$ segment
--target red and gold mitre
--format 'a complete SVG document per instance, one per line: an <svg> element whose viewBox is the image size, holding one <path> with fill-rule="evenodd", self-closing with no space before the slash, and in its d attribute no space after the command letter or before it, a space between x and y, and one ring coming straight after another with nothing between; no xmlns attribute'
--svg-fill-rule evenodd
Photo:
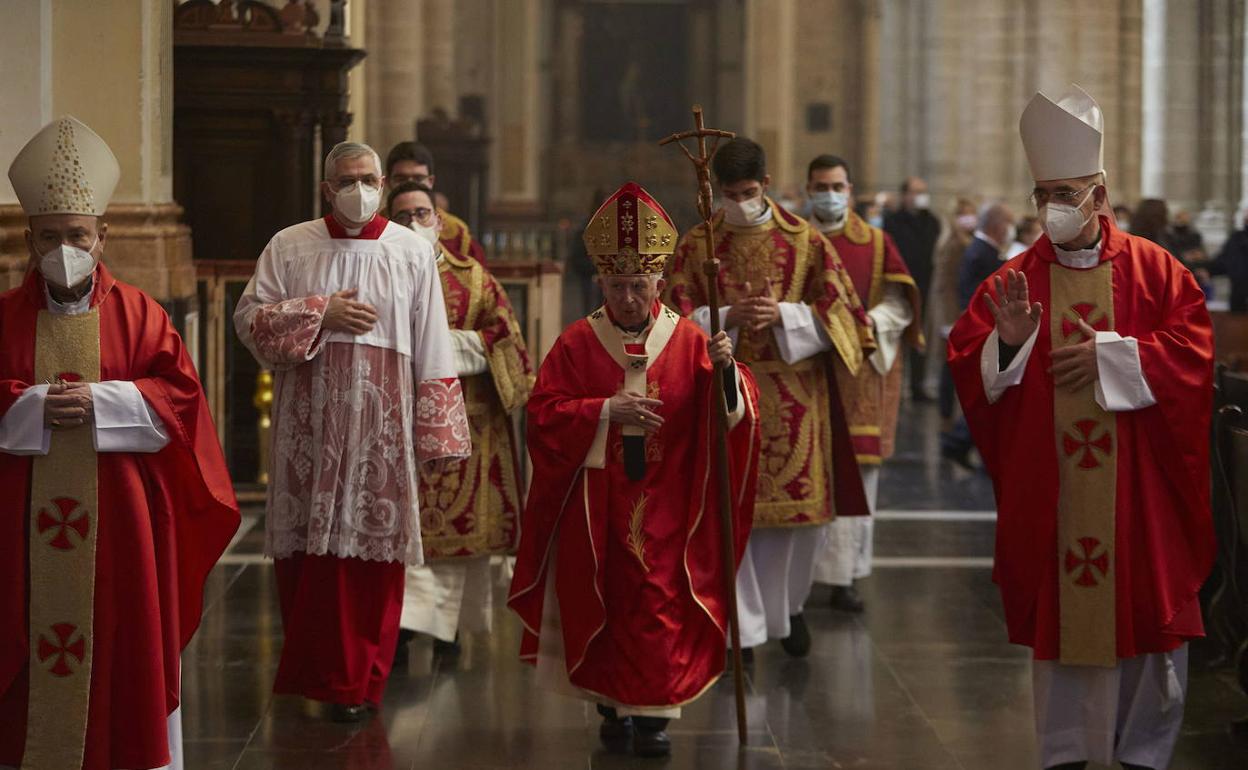
<svg viewBox="0 0 1248 770"><path fill-rule="evenodd" d="M600 275L622 275L663 274L669 256L674 252L677 241L677 231L671 219L660 204L638 184L630 181L618 189L594 214L583 233L583 238L588 254L593 260Z"/></svg>

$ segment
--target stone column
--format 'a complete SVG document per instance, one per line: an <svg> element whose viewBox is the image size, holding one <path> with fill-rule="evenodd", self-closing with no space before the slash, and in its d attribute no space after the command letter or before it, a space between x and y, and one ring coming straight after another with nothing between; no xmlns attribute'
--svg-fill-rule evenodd
<svg viewBox="0 0 1248 770"><path fill-rule="evenodd" d="M14 154L37 129L57 115L72 114L90 126L110 145L121 166L121 178L105 218L110 230L104 260L116 275L166 303L193 297L195 289L189 228L179 222L181 210L172 197L172 5L164 0L97 0L54 3L43 0L14 0L21 8L7 16L0 56L5 70L4 103L12 107L0 116L0 165L6 169ZM0 284L18 280L27 255L23 236L26 220L6 179L0 182Z"/></svg>
<svg viewBox="0 0 1248 770"><path fill-rule="evenodd" d="M1174 207L1191 207L1199 205L1200 189L1199 147L1200 87L1199 17L1187 3L1172 3L1168 0L1144 0L1143 35L1144 42L1143 99L1144 128L1141 189L1141 196L1165 198Z"/></svg>
<svg viewBox="0 0 1248 770"><path fill-rule="evenodd" d="M1238 208L1240 214L1248 218L1248 184L1248 13L1244 13L1243 18L1241 42L1239 52L1241 59L1240 95L1241 113L1241 121L1240 186ZM1234 223L1238 226L1244 226L1247 222L1241 220Z"/></svg>
<svg viewBox="0 0 1248 770"><path fill-rule="evenodd" d="M795 0L747 0L746 8L745 89L744 133L762 145L767 153L773 192L801 179L794 156L795 125L798 118L796 107L796 49L798 9Z"/></svg>
<svg viewBox="0 0 1248 770"><path fill-rule="evenodd" d="M457 114L456 61L459 42L456 38L456 4L454 0L425 0L424 33L421 42L423 48L426 113L440 107L453 116Z"/></svg>
<svg viewBox="0 0 1248 770"><path fill-rule="evenodd" d="M425 77L422 71L425 28L425 0L375 0L368 3L365 12L367 56L359 68L365 87L366 140L384 158L390 147L401 141L415 138L415 122L425 112Z"/></svg>
<svg viewBox="0 0 1248 770"><path fill-rule="evenodd" d="M857 9L859 46L855 54L859 133L854 161L859 170L855 172L855 186L858 195L866 195L879 186L878 172L881 134L880 105L881 51L880 41L882 21L882 0L856 0Z"/></svg>
<svg viewBox="0 0 1248 770"><path fill-rule="evenodd" d="M489 119L491 142L490 178L491 200L508 208L527 210L537 207L542 187L540 175L543 139L548 124L542 97L543 22L548 11L546 0L519 3L508 0L493 0L493 36L495 43L493 100Z"/></svg>

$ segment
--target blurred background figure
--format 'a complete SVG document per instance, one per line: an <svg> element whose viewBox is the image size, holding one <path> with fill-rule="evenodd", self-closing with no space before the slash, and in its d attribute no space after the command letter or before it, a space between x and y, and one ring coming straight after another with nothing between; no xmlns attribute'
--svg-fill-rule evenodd
<svg viewBox="0 0 1248 770"><path fill-rule="evenodd" d="M1130 232L1132 217L1132 213L1129 206L1120 203L1113 206L1113 213L1115 217L1117 227L1125 232Z"/></svg>
<svg viewBox="0 0 1248 770"><path fill-rule="evenodd" d="M1042 229L1038 217L1031 215L1026 215L1017 222L1015 239L1009 246L1005 256L1006 260L1012 259L1032 246L1042 233Z"/></svg>
<svg viewBox="0 0 1248 770"><path fill-rule="evenodd" d="M1234 313L1248 313L1248 208L1240 212L1239 228L1234 231L1223 245L1216 258L1210 265L1210 272L1228 276L1230 283L1229 310Z"/></svg>
<svg viewBox="0 0 1248 770"><path fill-rule="evenodd" d="M958 278L958 302L960 311L965 311L980 284L1000 268L1006 257L1007 251L1017 236L1013 213L1009 207L998 201L983 206L979 215L978 226L962 258ZM959 416L951 429L942 433L940 440L942 456L967 469L974 467L969 457L973 444L968 425L964 417Z"/></svg>
<svg viewBox="0 0 1248 770"><path fill-rule="evenodd" d="M964 252L970 244L978 222L975 204L970 198L958 197L949 219L948 227L938 249L935 271L930 296L929 314L933 325L940 333L940 346L943 350L953 323L961 312L958 296L958 276ZM950 431L956 404L956 397L951 376L945 363L942 367L938 396L942 432Z"/></svg>
<svg viewBox="0 0 1248 770"><path fill-rule="evenodd" d="M921 177L913 176L906 179L900 187L900 207L895 211L885 213L883 227L896 244L918 288L923 306L927 305L933 274L935 247L941 231L940 221L930 211L931 198L925 181ZM925 389L926 356L921 352L911 350L909 355L911 399L916 402L932 401Z"/></svg>

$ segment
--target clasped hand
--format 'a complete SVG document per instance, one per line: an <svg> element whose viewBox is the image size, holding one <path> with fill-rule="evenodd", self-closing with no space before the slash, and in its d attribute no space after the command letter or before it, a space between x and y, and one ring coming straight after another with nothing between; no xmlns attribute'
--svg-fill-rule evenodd
<svg viewBox="0 0 1248 770"><path fill-rule="evenodd" d="M729 307L725 320L725 327L730 328L744 327L752 331L757 332L780 323L781 317L778 301L770 294L770 283L764 292L753 295L751 284L747 282L743 286L746 296Z"/></svg>
<svg viewBox="0 0 1248 770"><path fill-rule="evenodd" d="M44 402L44 426L53 430L65 430L76 428L93 420L93 399L90 384L83 382L59 382L49 386Z"/></svg>

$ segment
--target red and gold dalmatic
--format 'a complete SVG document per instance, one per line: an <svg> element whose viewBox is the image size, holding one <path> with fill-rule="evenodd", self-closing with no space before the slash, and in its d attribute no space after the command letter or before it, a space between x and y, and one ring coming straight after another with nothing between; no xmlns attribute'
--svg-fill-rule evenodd
<svg viewBox="0 0 1248 770"><path fill-rule="evenodd" d="M439 234L439 239L444 249L462 257L468 257L473 259L481 265L485 265L486 261L484 249L480 243L473 237L467 224L460 218L443 209L437 209L442 224Z"/></svg>
<svg viewBox="0 0 1248 770"><path fill-rule="evenodd" d="M508 553L514 548L521 505L521 487L510 413L527 402L534 380L533 370L517 319L503 288L479 262L445 250L439 268L448 322L452 329L477 331L483 343L488 364L486 373L460 377L473 449L471 457L438 474L428 465L422 466L419 477L421 528L426 560Z"/></svg>
<svg viewBox="0 0 1248 770"><path fill-rule="evenodd" d="M919 349L923 347L920 295L915 282L890 236L869 224L852 211L848 211L843 230L825 233L843 264L856 291L868 310L881 304L889 284L902 287L913 312L913 320L904 335L906 343ZM904 356L898 355L887 375L882 375L872 366L863 364L855 376L840 362L836 367L838 383L845 408L846 418L857 460L861 464L879 464L893 454L901 389Z"/></svg>
<svg viewBox="0 0 1248 770"><path fill-rule="evenodd" d="M714 221L715 255L721 262L719 297L725 307L768 288L778 302L809 304L832 343L832 350L789 365L781 358L772 329L740 331L735 357L750 367L759 386L762 450L754 524L758 527L812 526L828 522L835 515L867 515L867 507L832 367L834 357L855 375L863 364L864 350L875 349L866 314L836 253L825 238L808 223L768 200L773 215L765 224L741 228L728 224L720 212ZM698 225L680 239L668 277L665 301L684 316L707 304L704 264L707 259L705 225Z"/></svg>

